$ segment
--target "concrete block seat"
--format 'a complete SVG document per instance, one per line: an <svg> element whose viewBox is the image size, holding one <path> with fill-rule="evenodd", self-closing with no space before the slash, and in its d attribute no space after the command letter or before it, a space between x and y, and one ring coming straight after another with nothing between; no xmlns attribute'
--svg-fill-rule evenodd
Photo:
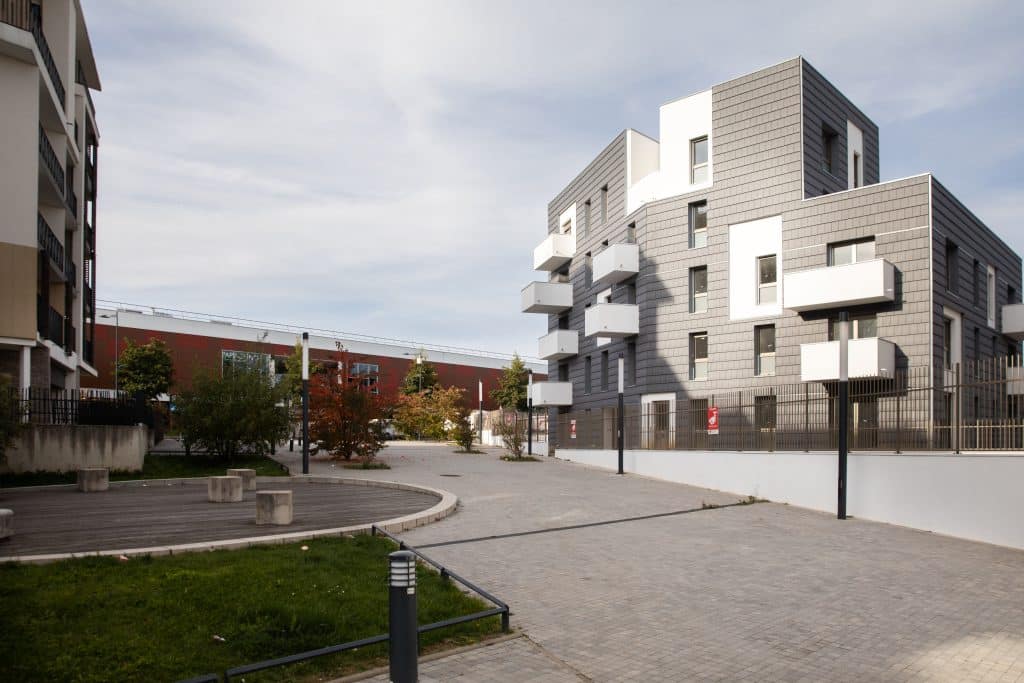
<svg viewBox="0 0 1024 683"><path fill-rule="evenodd" d="M257 490L256 473L254 469L229 469L225 472L227 476L234 476L241 477L244 491L253 491Z"/></svg>
<svg viewBox="0 0 1024 683"><path fill-rule="evenodd" d="M212 476L208 478L208 502L221 503L243 502L243 481L242 477L236 476Z"/></svg>
<svg viewBox="0 0 1024 683"><path fill-rule="evenodd" d="M7 509L0 509L0 540L11 537L14 532L14 514L13 510Z"/></svg>
<svg viewBox="0 0 1024 683"><path fill-rule="evenodd" d="M293 492L289 490L266 490L256 492L256 525L290 525L293 520Z"/></svg>
<svg viewBox="0 0 1024 683"><path fill-rule="evenodd" d="M77 471L77 487L80 492L96 492L109 490L109 470L106 468L82 468Z"/></svg>

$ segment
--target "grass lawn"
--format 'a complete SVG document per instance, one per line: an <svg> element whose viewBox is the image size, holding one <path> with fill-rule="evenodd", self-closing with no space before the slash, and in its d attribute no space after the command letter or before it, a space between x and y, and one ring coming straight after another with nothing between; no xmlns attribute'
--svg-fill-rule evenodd
<svg viewBox="0 0 1024 683"><path fill-rule="evenodd" d="M387 556L396 546L381 537L363 536L307 541L308 551L301 551L303 543L120 561L109 558L85 558L44 565L0 565L0 644L0 681L171 681L388 632ZM386 663L387 643L245 677L246 681L320 680ZM418 609L421 624L489 608L422 566L418 572ZM421 648L466 644L500 631L500 620L495 617L421 635Z"/></svg>
<svg viewBox="0 0 1024 683"><path fill-rule="evenodd" d="M227 468L247 468L256 470L257 476L287 476L288 472L283 466L268 457L242 456L229 464L204 456L160 455L150 453L145 456L142 472L114 471L110 473L110 481L145 479L156 479L198 477L224 474ZM76 473L41 472L15 473L0 474L0 488L60 484L72 484L76 482Z"/></svg>

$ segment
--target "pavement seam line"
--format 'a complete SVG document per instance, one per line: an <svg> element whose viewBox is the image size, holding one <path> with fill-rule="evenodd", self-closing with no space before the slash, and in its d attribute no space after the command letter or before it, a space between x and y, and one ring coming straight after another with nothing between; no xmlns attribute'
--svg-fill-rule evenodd
<svg viewBox="0 0 1024 683"><path fill-rule="evenodd" d="M432 548L519 537L602 526L675 516L705 511L753 505L758 503L771 502L764 500L745 500L734 503L722 504L715 504L694 508L622 518L540 529L460 539L417 545L416 547L420 549Z"/></svg>
<svg viewBox="0 0 1024 683"><path fill-rule="evenodd" d="M592 682L592 678L583 673L563 659L554 654L530 636L524 632L522 637L533 645L547 658L559 666L573 673L579 680L583 681Z"/></svg>

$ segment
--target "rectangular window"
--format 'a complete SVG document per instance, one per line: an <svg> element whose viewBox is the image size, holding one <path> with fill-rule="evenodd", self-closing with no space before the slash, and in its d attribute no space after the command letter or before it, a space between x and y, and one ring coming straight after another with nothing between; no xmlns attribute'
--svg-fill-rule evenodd
<svg viewBox="0 0 1024 683"><path fill-rule="evenodd" d="M693 139L690 144L691 166L691 184L697 184L706 182L708 178L708 140L705 135L704 137Z"/></svg>
<svg viewBox="0 0 1024 683"><path fill-rule="evenodd" d="M708 336L706 332L698 332L690 335L690 379L695 380L705 380L708 376Z"/></svg>
<svg viewBox="0 0 1024 683"><path fill-rule="evenodd" d="M775 361L775 329L774 325L768 325L755 327L755 376L770 376L775 375L776 368Z"/></svg>
<svg viewBox="0 0 1024 683"><path fill-rule="evenodd" d="M631 244L636 244L636 223L631 223L627 226L626 235L626 243Z"/></svg>
<svg viewBox="0 0 1024 683"><path fill-rule="evenodd" d="M949 318L943 318L943 360L944 368L948 370L952 368L952 351L953 329L953 321Z"/></svg>
<svg viewBox="0 0 1024 683"><path fill-rule="evenodd" d="M853 187L858 189L862 184L861 171L861 155L857 152L853 152Z"/></svg>
<svg viewBox="0 0 1024 683"><path fill-rule="evenodd" d="M877 322L876 315L871 315L857 316L851 317L850 339L871 338L877 337ZM835 341L839 340L839 323L838 319L834 318L830 320L829 333L829 341Z"/></svg>
<svg viewBox="0 0 1024 683"><path fill-rule="evenodd" d="M757 258L758 282L757 302L759 305L775 303L777 298L777 260L776 255L768 255Z"/></svg>
<svg viewBox="0 0 1024 683"><path fill-rule="evenodd" d="M637 353L636 342L628 342L626 349L625 374L625 381L628 386L635 386L637 383Z"/></svg>
<svg viewBox="0 0 1024 683"><path fill-rule="evenodd" d="M980 265L979 262L976 258L972 265L972 301L976 306L979 302Z"/></svg>
<svg viewBox="0 0 1024 683"><path fill-rule="evenodd" d="M699 313L706 312L708 308L707 271L707 266L690 268L690 313Z"/></svg>
<svg viewBox="0 0 1024 683"><path fill-rule="evenodd" d="M580 232L581 238L586 236L591 225L591 201L587 199L584 203L583 228Z"/></svg>
<svg viewBox="0 0 1024 683"><path fill-rule="evenodd" d="M1016 290L1013 286L1007 285L1007 295L1006 304L1012 304L1016 303Z"/></svg>
<svg viewBox="0 0 1024 683"><path fill-rule="evenodd" d="M981 355L980 342L980 330L976 325L973 330L973 351L975 359L980 359Z"/></svg>
<svg viewBox="0 0 1024 683"><path fill-rule="evenodd" d="M592 256L591 252L586 252L584 261L585 277L585 287L590 288L593 284L593 277Z"/></svg>
<svg viewBox="0 0 1024 683"><path fill-rule="evenodd" d="M689 205L689 248L702 248L707 246L707 201L694 203Z"/></svg>
<svg viewBox="0 0 1024 683"><path fill-rule="evenodd" d="M559 317L558 322L558 330L570 330L570 320L568 314L564 314Z"/></svg>
<svg viewBox="0 0 1024 683"><path fill-rule="evenodd" d="M262 353L232 350L222 350L221 354L222 358L222 374L226 374L237 368L238 369L255 370L253 369L270 371L271 355Z"/></svg>
<svg viewBox="0 0 1024 683"><path fill-rule="evenodd" d="M755 396L755 419L757 428L761 430L772 430L776 428L777 420L777 397L774 395L765 395L761 396Z"/></svg>
<svg viewBox="0 0 1024 683"><path fill-rule="evenodd" d="M592 391L592 360L591 356L585 356L585 365L584 372L585 376L584 381L584 393L589 395Z"/></svg>
<svg viewBox="0 0 1024 683"><path fill-rule="evenodd" d="M828 266L846 265L875 259L876 250L874 236L866 239L830 244L828 246Z"/></svg>
<svg viewBox="0 0 1024 683"><path fill-rule="evenodd" d="M946 286L947 291L955 293L959 291L959 247L947 238L945 245Z"/></svg>
<svg viewBox="0 0 1024 683"><path fill-rule="evenodd" d="M987 266L987 320L989 328L995 328L996 324L996 270L991 266Z"/></svg>
<svg viewBox="0 0 1024 683"><path fill-rule="evenodd" d="M635 282L630 282L625 285L625 303L628 304L635 305L637 302L637 290Z"/></svg>
<svg viewBox="0 0 1024 683"><path fill-rule="evenodd" d="M602 391L607 391L609 384L609 351L603 351L601 355L600 380L600 386Z"/></svg>
<svg viewBox="0 0 1024 683"><path fill-rule="evenodd" d="M608 218L608 186L606 185L601 188L600 197L601 218L602 222L607 222Z"/></svg>
<svg viewBox="0 0 1024 683"><path fill-rule="evenodd" d="M558 366L558 380L562 382L569 382L569 367L568 363L560 363Z"/></svg>
<svg viewBox="0 0 1024 683"><path fill-rule="evenodd" d="M822 131L823 158L822 169L832 175L836 175L836 167L835 163L837 142L838 136L836 132L824 125Z"/></svg>

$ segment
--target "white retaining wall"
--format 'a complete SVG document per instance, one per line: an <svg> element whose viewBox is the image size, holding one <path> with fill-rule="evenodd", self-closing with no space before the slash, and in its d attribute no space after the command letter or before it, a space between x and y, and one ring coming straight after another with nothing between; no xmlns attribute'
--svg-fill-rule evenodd
<svg viewBox="0 0 1024 683"><path fill-rule="evenodd" d="M951 455L943 454L857 454L849 455L847 513L858 518L900 525L964 538L1024 549L1024 453ZM624 471L666 480L756 497L832 513L836 512L838 457L836 453L687 451L625 451ZM617 468L617 451L560 449L555 452L558 458L613 470Z"/></svg>
<svg viewBox="0 0 1024 683"><path fill-rule="evenodd" d="M148 429L145 425L121 426L30 425L15 441L14 445L6 450L6 461L5 470L13 472L47 471L56 472L74 471L84 467L102 467L114 470L141 471L148 444Z"/></svg>

